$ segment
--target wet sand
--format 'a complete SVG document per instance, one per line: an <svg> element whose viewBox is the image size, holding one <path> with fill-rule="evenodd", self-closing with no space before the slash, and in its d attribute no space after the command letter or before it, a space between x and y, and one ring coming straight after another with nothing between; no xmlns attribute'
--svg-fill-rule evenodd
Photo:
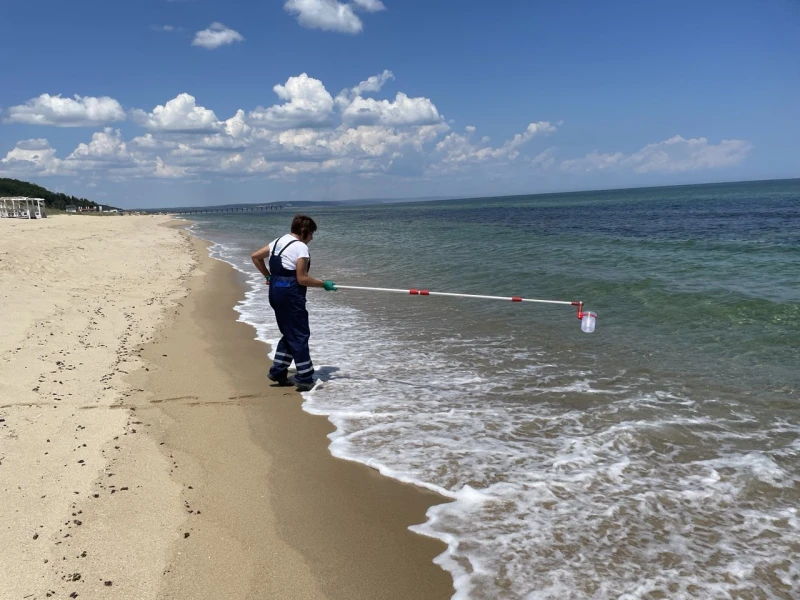
<svg viewBox="0 0 800 600"><path fill-rule="evenodd" d="M450 576L431 561L445 546L410 532L408 526L425 520L425 510L443 499L387 479L367 467L330 457L326 435L334 428L323 418L302 413L300 396L292 388L269 388L267 346L255 340L252 327L239 322L233 307L243 295L241 276L226 264L208 258L203 242L175 229L153 226L166 220L146 217L84 219L67 216L38 223L17 223L0 231L0 298L24 317L0 343L0 488L9 501L0 506L5 541L0 550L0 569L20 573L0 594L13 599L76 596L126 598L449 598L453 592ZM83 243L83 261L72 256L45 273L49 251L64 257ZM62 248L47 249L46 235L57 235ZM115 244L115 255L103 258L103 248ZM40 227L36 238L20 224ZM80 264L103 264L87 274ZM37 295L37 285L54 291Z"/></svg>

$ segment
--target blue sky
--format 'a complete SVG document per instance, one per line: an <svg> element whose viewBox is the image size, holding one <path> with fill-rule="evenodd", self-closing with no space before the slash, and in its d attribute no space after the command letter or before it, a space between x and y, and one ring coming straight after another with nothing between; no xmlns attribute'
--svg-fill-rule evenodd
<svg viewBox="0 0 800 600"><path fill-rule="evenodd" d="M795 0L672 2L511 1L503 3L406 0L142 0L136 4L91 0L3 0L0 9L3 84L0 88L0 176L19 178L121 207L195 205L235 202L509 194L800 176L800 4Z"/></svg>

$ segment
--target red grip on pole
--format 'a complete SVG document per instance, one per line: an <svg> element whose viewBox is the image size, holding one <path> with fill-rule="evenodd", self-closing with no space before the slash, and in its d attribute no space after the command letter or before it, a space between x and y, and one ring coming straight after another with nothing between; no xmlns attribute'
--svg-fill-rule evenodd
<svg viewBox="0 0 800 600"><path fill-rule="evenodd" d="M418 295L419 293L420 292L416 289L410 289L409 291L410 295Z"/></svg>
<svg viewBox="0 0 800 600"><path fill-rule="evenodd" d="M511 298L512 303L513 302L521 302L522 300L522 298L520 297L515 297L517 296Z"/></svg>
<svg viewBox="0 0 800 600"><path fill-rule="evenodd" d="M420 295L424 295L425 296L429 295L429 291L427 290L420 290L419 293Z"/></svg>

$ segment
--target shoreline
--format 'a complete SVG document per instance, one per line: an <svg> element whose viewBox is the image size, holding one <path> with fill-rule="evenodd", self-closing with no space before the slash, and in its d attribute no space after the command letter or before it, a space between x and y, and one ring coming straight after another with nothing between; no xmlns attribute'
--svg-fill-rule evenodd
<svg viewBox="0 0 800 600"><path fill-rule="evenodd" d="M267 378L269 346L256 339L253 326L239 321L235 307L246 291L244 276L227 263L208 256L210 243L184 230L196 253L201 276L189 282L190 296L173 323L172 330L148 346L143 356L159 368L146 374L158 390L175 389L167 395L181 400L159 403L159 408L174 425L166 427L167 445L193 463L185 484L200 475L206 491L191 490L190 510L200 507L205 520L217 521L205 540L193 531L169 565L172 575L164 579L164 598L180 597L191 590L190 597L219 597L239 587L244 597L397 598L450 598L454 592L450 575L432 562L447 547L439 541L413 533L407 527L425 521L427 508L448 499L384 477L367 466L335 458L329 453L327 435L335 429L328 419L303 412L301 395L290 388L269 387ZM216 556L202 572L211 576L204 582L197 578L197 565L185 555L196 544L198 556L219 540L232 538L249 551L230 563L239 571L236 581L219 582ZM186 337L203 339L211 351L203 359L193 356L193 377L177 386L169 382L179 366L169 359ZM236 451L250 457L239 469L208 456L208 437L234 443ZM258 525L227 510L237 504L242 514L261 514L265 522ZM210 367L230 378L224 385L206 381ZM210 410L214 416L187 421L188 413ZM248 561L249 583L244 585L241 561ZM314 585L299 587L298 581L311 575ZM186 423L192 421L197 435L186 431ZM221 385L218 392L209 391L209 385ZM231 499L231 489L239 491L238 499ZM264 514L265 499L272 515ZM248 432L249 440L242 439L243 430ZM275 571L277 553L280 571Z"/></svg>
<svg viewBox="0 0 800 600"><path fill-rule="evenodd" d="M3 232L10 245L0 252L0 294L19 319L0 343L0 442L0 486L7 501L0 508L6 543L0 550L0 569L20 574L3 591L13 597L247 598L452 598L452 577L432 560L447 548L442 542L413 533L408 526L424 522L427 509L448 499L384 477L367 466L334 458L327 449L333 426L325 418L304 413L297 391L267 386L268 346L256 339L253 327L239 321L234 307L244 296L244 277L228 264L208 256L208 243L184 230L185 222L173 219L71 220L58 218L13 225ZM59 253L56 265L47 254Z"/></svg>

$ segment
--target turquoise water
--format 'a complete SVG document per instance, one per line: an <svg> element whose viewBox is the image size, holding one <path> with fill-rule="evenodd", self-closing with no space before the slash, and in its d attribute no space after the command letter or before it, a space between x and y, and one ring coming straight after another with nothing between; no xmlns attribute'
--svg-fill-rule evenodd
<svg viewBox="0 0 800 600"><path fill-rule="evenodd" d="M800 180L387 205L307 209L321 227L311 246L313 274L345 284L582 301L599 316L596 333L583 334L571 307L341 291L334 294L311 290L312 352L322 383L305 398L304 409L326 415L338 426L332 453L371 464L391 476L437 490L455 500L434 509L418 531L446 539L451 548L437 561L453 573L459 598L561 598L798 597L800 593L800 462ZM213 253L252 274L249 253L286 231L293 212L198 217L197 233L218 243ZM253 288L239 310L267 342L277 336L259 277L252 277Z"/></svg>

